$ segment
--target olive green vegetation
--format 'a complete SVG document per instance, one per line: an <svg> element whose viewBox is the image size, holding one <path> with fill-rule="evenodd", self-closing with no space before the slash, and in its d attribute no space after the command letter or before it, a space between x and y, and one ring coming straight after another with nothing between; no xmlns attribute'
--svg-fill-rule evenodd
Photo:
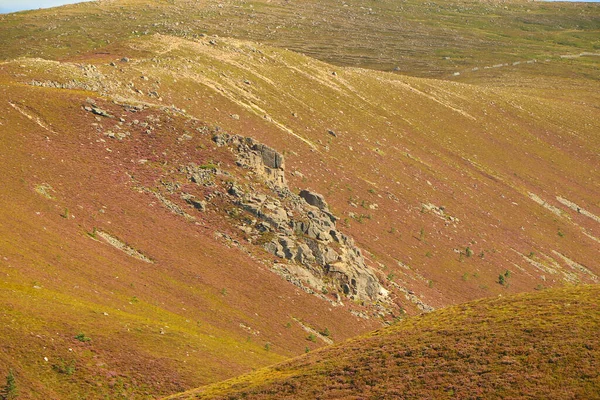
<svg viewBox="0 0 600 400"><path fill-rule="evenodd" d="M382 0L360 1L237 1L157 1L122 0L113 2L85 3L55 9L24 12L0 16L0 57L7 59L23 56L51 58L62 58L118 46L123 39L158 33L195 40L204 34L246 39L289 49L334 64L396 71L417 76L448 76L456 72L500 64L600 51L600 20L599 5L592 3L577 4L515 1L497 2L447 0L436 2Z"/></svg>
<svg viewBox="0 0 600 400"><path fill-rule="evenodd" d="M11 369L6 376L6 383L0 392L0 400L12 400L18 397L18 391L17 387L16 380Z"/></svg>
<svg viewBox="0 0 600 400"><path fill-rule="evenodd" d="M409 318L368 335L341 343L256 372L169 398L174 399L264 399L411 398L551 398L556 399L597 398L600 391L600 286L578 286L478 301L450 307L427 315Z"/></svg>

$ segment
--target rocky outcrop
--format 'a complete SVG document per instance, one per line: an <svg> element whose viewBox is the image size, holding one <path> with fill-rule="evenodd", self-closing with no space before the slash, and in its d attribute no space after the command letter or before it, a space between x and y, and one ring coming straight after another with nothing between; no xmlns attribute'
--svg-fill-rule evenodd
<svg viewBox="0 0 600 400"><path fill-rule="evenodd" d="M212 139L219 145L227 145L232 147L237 155L237 162L238 166L251 170L261 179L265 181L270 189L283 196L287 195L289 192L285 178L284 169L284 161L283 156L271 148L263 144L259 143L248 137L243 137L236 135L221 134L216 136Z"/></svg>
<svg viewBox="0 0 600 400"><path fill-rule="evenodd" d="M250 138L220 134L212 139L220 146L229 146L236 154L238 166L250 170L257 178L266 183L271 192L248 190L233 182L228 191L235 206L252 215L251 222L244 222L240 228L249 235L252 242L261 245L269 252L283 261L277 267L290 275L289 280L307 285L317 292L326 293L334 293L339 302L344 296L354 300L372 302L386 298L388 294L380 283L372 269L366 265L360 250L351 238L339 231L336 226L337 219L331 212L322 195L303 189L298 195L290 191L285 180L283 156L268 146L256 142Z"/></svg>
<svg viewBox="0 0 600 400"><path fill-rule="evenodd" d="M324 210L328 209L328 206L325 201L322 195L311 192L307 190L304 190L300 191L299 196L303 199L309 204L318 208L322 210Z"/></svg>

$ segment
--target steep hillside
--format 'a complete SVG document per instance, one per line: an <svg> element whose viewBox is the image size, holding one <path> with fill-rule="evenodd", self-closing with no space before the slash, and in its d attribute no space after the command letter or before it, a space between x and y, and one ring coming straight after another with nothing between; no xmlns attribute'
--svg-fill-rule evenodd
<svg viewBox="0 0 600 400"><path fill-rule="evenodd" d="M597 282L600 228L599 185L600 126L597 118L598 90L578 86L583 81L561 80L565 89L560 95L544 88L526 89L490 87L426 80L351 68L339 69L293 53L230 39L185 40L167 36L154 36L123 43L122 58L91 54L84 62L52 62L35 59L23 59L3 65L5 70L33 90L48 92L83 89L120 101L169 107L224 131L249 136L273 148L285 157L288 184L294 194L305 188L324 195L342 230L355 239L370 263L399 291L419 294L418 305L424 303L435 307L509 291L521 291L568 282ZM499 274L510 274L499 283Z"/></svg>
<svg viewBox="0 0 600 400"><path fill-rule="evenodd" d="M405 1L402 16L413 21L406 30L422 39L406 42L406 70L388 72L356 68L357 64L388 70L397 36L391 34L398 2L378 1L368 5L280 2L178 2L106 1L0 16L0 167L0 338L0 377L12 370L23 398L157 397L220 381L366 332L419 313L470 300L563 285L597 283L600 278L600 133L597 41L598 7L593 5L457 2L419 6ZM453 46L465 41L472 50L459 71L429 45ZM468 7L480 23L496 11L498 22L482 25L479 34L452 7ZM342 45L350 29L369 38L362 49ZM451 14L438 29L428 25L432 7ZM505 66L511 42L518 63ZM514 33L532 23L540 30L530 34ZM284 48L289 47L342 66L336 66ZM449 78L433 79L397 74L401 72ZM491 39L500 46L498 52L486 51ZM378 59L376 43L387 44ZM329 36L335 51L321 43ZM577 36L578 43L562 43Z"/></svg>
<svg viewBox="0 0 600 400"><path fill-rule="evenodd" d="M220 380L380 326L380 318L368 319L375 310L369 297L365 306L349 301L346 306L333 297L292 285L270 270L278 267L261 245L251 246L250 239L260 240L259 231L249 233L243 244L231 237L242 232L237 226L251 224L252 215L234 204L235 196L228 194L234 181L241 187L252 185L255 195L270 192L262 176L254 176L255 170L236 166L236 157L228 147L217 148L214 128L174 111L137 105L112 103L85 91L28 86L5 81L3 76L0 90L5 101L1 119L2 179L0 242L1 356L2 373L13 370L23 398L136 397L153 397ZM338 232L340 254L355 248ZM312 207L301 199L298 211ZM359 301L364 291L359 287L355 293ZM355 278L368 267L358 267ZM317 333L327 329L328 338Z"/></svg>
<svg viewBox="0 0 600 400"><path fill-rule="evenodd" d="M452 307L426 315L411 318L363 337L351 340L241 377L169 398L174 399L272 399L437 398L486 399L509 398L600 399L600 340L597 333L600 328L600 288L596 286L580 286L557 290L547 290L535 293L480 301Z"/></svg>

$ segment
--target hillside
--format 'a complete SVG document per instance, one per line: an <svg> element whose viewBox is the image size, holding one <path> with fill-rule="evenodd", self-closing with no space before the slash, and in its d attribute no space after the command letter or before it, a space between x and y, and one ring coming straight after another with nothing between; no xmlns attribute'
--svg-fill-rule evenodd
<svg viewBox="0 0 600 400"><path fill-rule="evenodd" d="M174 2L129 0L96 2L0 16L0 186L0 377L13 370L22 398L154 398L217 382L398 322L408 316L477 299L564 286L598 283L600 272L600 146L598 32L600 22L598 5L474 2L418 3L385 1L337 4L332 2ZM456 56L440 52L444 47L463 52L462 63L450 63ZM428 18L434 11L444 16L434 28ZM370 39L359 46L347 35ZM402 53L403 67L390 72ZM414 38L402 41L397 30ZM395 24L400 16L411 24Z"/></svg>
<svg viewBox="0 0 600 400"><path fill-rule="evenodd" d="M535 60L541 62L561 60L560 56L600 52L600 20L597 3L555 3L515 0L511 1L449 0L426 2L415 0L351 0L337 1L307 0L303 1L269 0L238 1L204 0L151 1L145 0L104 0L52 9L0 15L0 46L3 50L0 58L9 59L21 56L68 59L83 53L98 51L105 52L107 47L118 47L121 41L157 33L193 40L209 35L250 40L281 48L286 48L335 65L361 67L395 72L416 76L452 78L455 72L467 73L459 79L473 79L471 72L495 66L516 66ZM580 68L569 66L570 73Z"/></svg>
<svg viewBox="0 0 600 400"><path fill-rule="evenodd" d="M479 301L451 307L425 315L408 319L365 336L347 341L247 375L169 398L174 399L230 399L234 398L257 399L320 399L431 398L492 399L509 398L600 399L600 340L597 333L600 328L599 298L600 290L598 286L575 287Z"/></svg>
<svg viewBox="0 0 600 400"><path fill-rule="evenodd" d="M270 271L275 266L260 245L250 246L250 238L260 239L259 231L242 244L231 236L243 233L237 226L253 217L233 204L234 196L227 193L232 183L253 185L257 194L265 184L261 177L247 178L228 148L218 149L212 137L218 132L201 122L168 110L108 102L88 92L5 84L1 87L3 98L10 100L1 121L5 128L2 140L3 157L2 236L2 364L13 369L26 397L76 398L79 394L136 397L173 392L228 377L326 343L330 339L306 340L308 329L329 329L339 340L380 325L379 319L371 320L335 311L335 301L309 294ZM365 307L351 302L344 308L363 314Z"/></svg>

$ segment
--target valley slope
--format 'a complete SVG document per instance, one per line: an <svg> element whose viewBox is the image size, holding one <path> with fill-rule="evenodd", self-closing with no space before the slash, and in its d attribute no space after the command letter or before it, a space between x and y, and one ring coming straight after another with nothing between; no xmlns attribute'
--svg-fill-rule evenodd
<svg viewBox="0 0 600 400"><path fill-rule="evenodd" d="M563 289L554 289L504 298L488 299L451 307L407 320L364 336L231 380L168 398L173 399L230 399L235 398L258 399L280 399L437 398L495 399L510 398L597 399L600 393L599 352L596 332L600 329L600 314L598 310L600 293L598 285Z"/></svg>
<svg viewBox="0 0 600 400"><path fill-rule="evenodd" d="M104 1L0 16L0 166L0 215L1 374L13 370L24 398L157 397L220 381L421 313L471 300L557 286L598 283L600 272L600 135L598 65L594 35L599 25L598 6L525 3L448 2L440 5L448 14L442 33L419 21L433 11L408 2L402 16L421 28L402 31L419 38L404 42L394 26L394 1L373 2L367 9L351 4L342 11L326 1L305 6L286 2L173 2ZM513 21L471 29L454 7L469 7L475 20ZM364 47L344 44L349 28L370 38ZM464 53L459 64L448 63L456 56L432 50L431 42ZM400 42L407 63L390 73ZM534 21L540 32L523 35ZM318 45L321 37L329 37L331 48ZM279 28L270 23L288 14ZM340 25L317 18L324 13ZM552 21L562 18L566 27L556 27ZM487 43L496 43L499 51L488 51ZM372 55L380 42L383 56ZM359 13L370 23L356 23Z"/></svg>

